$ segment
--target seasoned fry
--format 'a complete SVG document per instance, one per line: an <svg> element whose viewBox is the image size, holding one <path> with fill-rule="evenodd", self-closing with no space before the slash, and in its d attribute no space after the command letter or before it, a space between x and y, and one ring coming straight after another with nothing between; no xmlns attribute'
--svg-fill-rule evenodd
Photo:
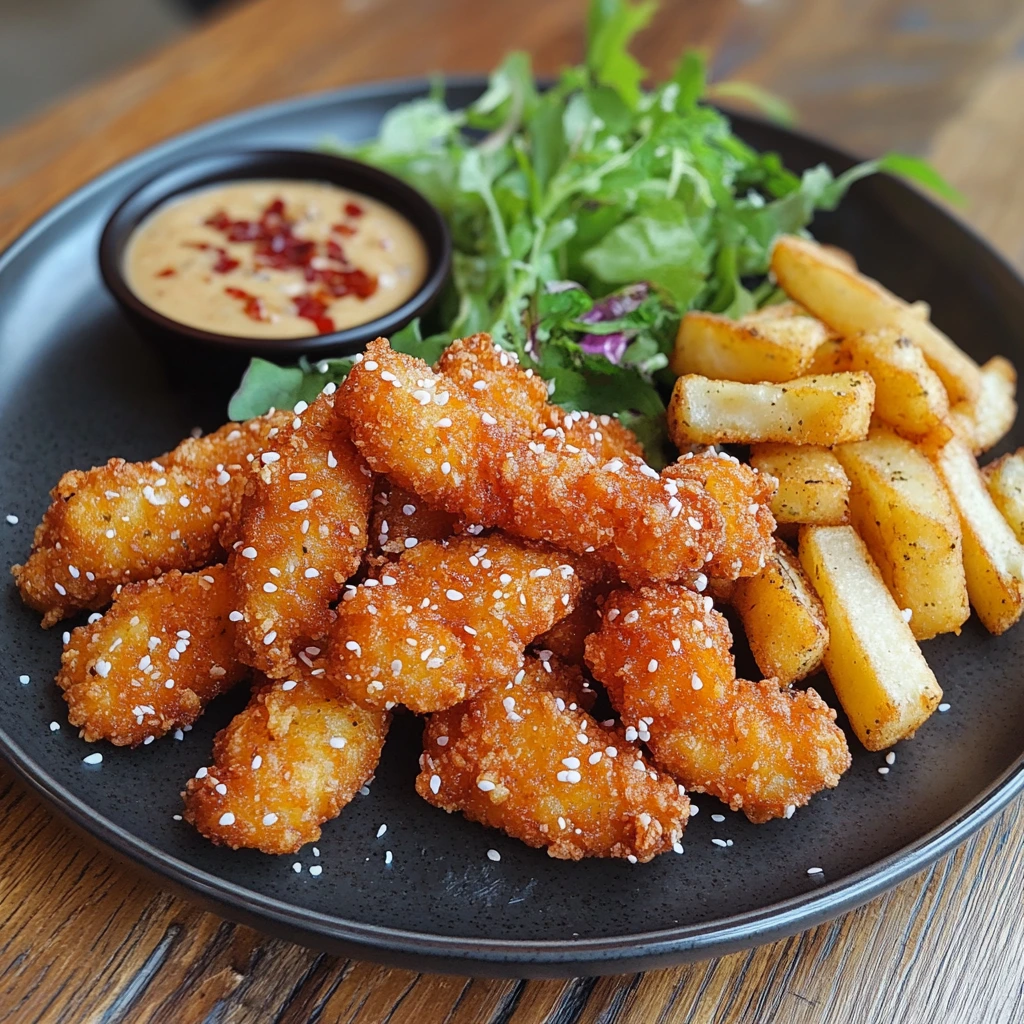
<svg viewBox="0 0 1024 1024"><path fill-rule="evenodd" d="M978 365L916 310L877 283L846 265L817 243L792 236L784 236L776 242L772 255L771 268L780 286L794 299L844 337L892 327L916 344L945 387L951 401L974 400L982 390Z"/></svg>
<svg viewBox="0 0 1024 1024"><path fill-rule="evenodd" d="M949 412L948 396L940 378L928 365L920 348L905 335L893 327L849 336L844 342L850 353L852 369L869 372L875 383L875 414L882 421L893 427L899 434L912 439L919 439L933 434L942 425Z"/></svg>
<svg viewBox="0 0 1024 1024"><path fill-rule="evenodd" d="M761 573L754 577L738 580L731 601L742 622L753 655L759 669L768 678L776 678L784 686L803 679L819 670L830 638L824 608L806 577L795 554L782 541L776 541L776 550Z"/></svg>
<svg viewBox="0 0 1024 1024"><path fill-rule="evenodd" d="M314 671L305 671L298 679L265 683L257 689L249 703L214 740L213 764L200 770L186 785L184 817L208 840L234 848L254 848L270 854L293 853L321 836L321 824L334 818L372 776L379 761L390 718L386 713L360 708L340 698L332 686Z"/></svg>
<svg viewBox="0 0 1024 1024"><path fill-rule="evenodd" d="M764 444L751 447L750 464L761 472L777 479L778 488L771 503L771 512L778 523L796 523L822 525L838 525L849 521L849 481L840 463L829 449L811 445Z"/></svg>
<svg viewBox="0 0 1024 1024"><path fill-rule="evenodd" d="M605 728L569 699L576 684L566 669L556 666L548 677L531 658L511 683L484 693L461 705L431 716L424 737L424 752L415 789L427 802L504 832L534 847L546 847L550 857L575 861L588 856L626 858L643 863L678 844L689 817L689 802L680 785L653 770L642 752L618 731Z"/></svg>
<svg viewBox="0 0 1024 1024"><path fill-rule="evenodd" d="M1012 453L1003 456L982 469L982 475L992 500L1019 540L1024 545L1024 447Z"/></svg>
<svg viewBox="0 0 1024 1024"><path fill-rule="evenodd" d="M821 345L815 353L807 369L809 375L831 374L853 370L850 350L841 339L833 338Z"/></svg>
<svg viewBox="0 0 1024 1024"><path fill-rule="evenodd" d="M372 474L352 444L344 422L335 416L333 387L307 407L304 402L296 407L293 420L261 455L259 469L251 475L239 516L239 536L228 564L235 592L235 608L241 615L236 628L239 659L276 679L294 674L298 648L325 635L330 619L330 603L336 599L346 579L356 571L367 543L367 525L373 484Z"/></svg>
<svg viewBox="0 0 1024 1024"><path fill-rule="evenodd" d="M355 366L344 383L338 407L349 419L357 445L371 466L439 508L463 515L470 523L499 527L529 539L545 540L580 554L591 552L616 565L628 579L679 578L702 567L707 556L723 546L723 523L716 501L698 485L663 478L636 457L628 455L601 465L594 456L553 438L538 442L499 424L496 417L475 407L417 359L393 352L381 338L369 346L366 358Z"/></svg>
<svg viewBox="0 0 1024 1024"><path fill-rule="evenodd" d="M840 446L834 451L850 477L852 523L865 542L899 608L911 610L910 627L917 639L928 639L940 633L957 632L969 615L968 592L964 573L961 531L957 516L939 476L927 457L908 441L888 431L875 430L866 441Z"/></svg>
<svg viewBox="0 0 1024 1024"><path fill-rule="evenodd" d="M458 389L465 399L492 415L501 423L530 434L533 439L555 438L589 452L603 462L628 454L643 457L644 452L634 434L614 417L575 411L569 412L549 402L547 384L531 370L521 370L515 355L494 344L489 334L484 333L453 341L441 356L437 367Z"/></svg>
<svg viewBox="0 0 1024 1024"><path fill-rule="evenodd" d="M935 710L943 694L907 623L887 588L865 545L851 526L801 528L799 559L825 607L831 637L823 659L830 680L857 737L868 750L880 751L913 734Z"/></svg>
<svg viewBox="0 0 1024 1024"><path fill-rule="evenodd" d="M496 533L485 537L460 537L444 543L425 542L406 552L398 562L387 565L378 579L370 579L347 593L331 629L327 675L341 693L365 707L388 709L399 702L420 714L449 707L514 674L522 663L525 646L573 608L581 586L564 554L545 545L528 544Z"/></svg>
<svg viewBox="0 0 1024 1024"><path fill-rule="evenodd" d="M992 500L969 448L955 437L935 454L934 463L948 491L959 517L963 536L963 560L970 603L989 632L999 635L1018 621L1024 609L1024 549Z"/></svg>
<svg viewBox="0 0 1024 1024"><path fill-rule="evenodd" d="M93 623L74 629L62 656L62 665L56 679L68 704L70 724L80 727L81 736L89 742L104 739L118 746L145 744L173 729L193 724L211 700L245 678L246 670L235 657L233 624L228 620L233 596L224 566L214 566L185 576L175 569L159 578L124 586L105 615Z"/></svg>
<svg viewBox="0 0 1024 1024"><path fill-rule="evenodd" d="M675 375L694 374L717 380L729 380L747 383L788 381L805 374L819 346L828 340L830 333L824 324L802 311L798 313L776 307L767 307L758 313L735 320L717 314L695 311L687 312L681 321L670 366Z"/></svg>
<svg viewBox="0 0 1024 1024"><path fill-rule="evenodd" d="M769 509L776 487L775 479L743 464L728 454L708 451L702 454L688 453L664 471L663 478L698 483L718 504L724 523L724 540L704 567L705 574L722 579L732 579L755 575L763 568L772 551L772 538L776 523Z"/></svg>
<svg viewBox="0 0 1024 1024"><path fill-rule="evenodd" d="M732 637L725 619L711 607L711 601L675 585L664 584L635 591L619 591L606 600L602 630L587 639L587 662L597 679L605 685L613 704L646 744L657 762L691 790L712 793L756 823L790 815L821 789L834 787L851 762L845 739L835 722L835 714L814 691L783 690L775 678L756 683L736 679L731 649Z"/></svg>
<svg viewBox="0 0 1024 1024"><path fill-rule="evenodd" d="M230 423L204 438L186 440L173 451L149 463L127 463L122 459L112 459L104 465L87 471L74 470L64 474L51 494L53 501L36 530L32 552L25 564L11 567L24 602L44 615L42 623L45 629L78 610L106 607L118 585L151 578L175 568L186 572L223 559L233 539L232 526L245 485L249 458L288 421L281 413L272 413L241 424Z"/></svg>
<svg viewBox="0 0 1024 1024"><path fill-rule="evenodd" d="M373 499L369 532L371 547L376 554L396 558L422 541L440 541L450 538L459 528L459 517L446 512L433 509L415 494L391 483L385 477L378 477L376 492Z"/></svg>
<svg viewBox="0 0 1024 1024"><path fill-rule="evenodd" d="M875 384L867 373L850 372L798 378L783 384L743 384L692 375L679 377L675 383L668 411L669 434L680 448L692 444L780 442L829 446L866 437L874 402Z"/></svg>
<svg viewBox="0 0 1024 1024"><path fill-rule="evenodd" d="M1015 398L1017 377L1015 368L1009 361L999 355L991 359L981 367L981 390L977 400L957 402L950 411L949 421L954 431L977 456L995 446L1010 430L1016 418L1017 406Z"/></svg>

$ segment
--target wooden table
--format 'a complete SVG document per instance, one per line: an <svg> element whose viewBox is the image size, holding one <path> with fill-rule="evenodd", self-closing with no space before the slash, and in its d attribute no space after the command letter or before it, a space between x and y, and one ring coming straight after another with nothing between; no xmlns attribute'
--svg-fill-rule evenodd
<svg viewBox="0 0 1024 1024"><path fill-rule="evenodd" d="M1022 918L1024 811L1019 802L947 859L855 912L790 940L701 964L631 976L539 982L487 981L417 974L320 955L222 921L162 892L71 833L5 772L0 774L0 1021L205 1022L351 1022L355 1024L528 1024L716 1022L1018 1022L1024 1019L1024 922ZM639 46L646 63L662 75L685 43L712 49L716 74L754 79L793 102L806 129L869 155L893 147L927 153L970 200L964 215L1022 268L1024 265L1024 8L1017 0L749 0L665 0L664 9ZM428 72L486 70L510 47L530 49L541 72L578 59L582 45L583 0L256 0L0 139L0 246L65 193L123 157L178 131L240 107L345 83Z"/></svg>

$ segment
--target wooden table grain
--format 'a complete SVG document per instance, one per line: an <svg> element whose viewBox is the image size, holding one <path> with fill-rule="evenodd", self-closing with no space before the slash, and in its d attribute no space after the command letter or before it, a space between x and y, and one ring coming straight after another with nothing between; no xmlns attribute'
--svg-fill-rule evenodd
<svg viewBox="0 0 1024 1024"><path fill-rule="evenodd" d="M565 981L492 981L418 974L322 955L225 922L161 891L68 830L7 773L0 770L0 1022L139 1022L421 1024L676 1024L683 1021L767 1024L886 1022L1019 1022L1024 1019L1024 809L1019 801L948 858L858 910L789 940L712 961L644 974ZM639 44L644 60L661 75L685 43L712 51L716 76L755 80L791 101L806 129L869 155L894 147L928 154L969 199L963 215L1020 267L1024 265L1024 9L1019 0L665 0L662 12ZM529 49L540 71L552 71L581 55L584 0L258 0L233 9L185 39L0 137L0 246L68 191L122 158L174 133L246 105L358 81L442 71L485 71L510 47Z"/></svg>

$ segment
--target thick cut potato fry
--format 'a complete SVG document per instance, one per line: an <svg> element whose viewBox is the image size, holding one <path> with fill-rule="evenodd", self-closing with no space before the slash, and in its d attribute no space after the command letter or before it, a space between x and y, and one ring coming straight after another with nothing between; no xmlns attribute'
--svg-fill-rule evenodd
<svg viewBox="0 0 1024 1024"><path fill-rule="evenodd" d="M1010 526L1019 541L1024 545L1024 447L1015 452L1003 456L984 468L982 474L992 500Z"/></svg>
<svg viewBox="0 0 1024 1024"><path fill-rule="evenodd" d="M820 669L829 637L824 607L806 577L795 554L782 542L776 541L776 551L759 576L737 580L731 603L741 618L748 641L758 667L766 678L776 677L783 686L803 679Z"/></svg>
<svg viewBox="0 0 1024 1024"><path fill-rule="evenodd" d="M939 376L929 367L920 348L905 335L897 330L889 328L850 336L844 342L850 353L852 369L869 372L876 383L875 415L902 435L914 439L924 438L941 426L949 411L949 399Z"/></svg>
<svg viewBox="0 0 1024 1024"><path fill-rule="evenodd" d="M832 338L821 345L816 351L807 369L807 374L827 374L843 372L849 372L852 368L852 360L850 351L842 339Z"/></svg>
<svg viewBox="0 0 1024 1024"><path fill-rule="evenodd" d="M1017 406L1015 399L1017 377L1015 368L1008 360L996 355L981 367L981 392L976 400L958 402L950 410L949 421L953 431L978 455L995 446L1010 430L1016 418Z"/></svg>
<svg viewBox="0 0 1024 1024"><path fill-rule="evenodd" d="M878 751L912 735L934 711L942 697L941 690L898 606L889 592L863 541L850 526L802 528L800 536L800 561L824 605L831 637L823 660L836 693L858 738L868 750Z"/></svg>
<svg viewBox="0 0 1024 1024"><path fill-rule="evenodd" d="M849 481L840 463L829 449L811 445L765 444L752 447L749 461L759 472L773 476L778 480L778 489L771 504L771 511L777 522L817 525L839 525L849 521Z"/></svg>
<svg viewBox="0 0 1024 1024"><path fill-rule="evenodd" d="M976 399L981 389L980 371L976 363L910 305L889 292L875 281L852 269L815 242L785 235L777 241L772 254L771 268L784 291L844 337L866 331L893 328L913 341L922 351L928 363L940 378L953 402Z"/></svg>
<svg viewBox="0 0 1024 1024"><path fill-rule="evenodd" d="M939 476L926 456L912 443L888 431L875 431L863 442L840 446L834 450L851 481L850 502L852 523L865 542L898 606L911 611L910 627L917 639L927 639L941 633L958 632L969 613L959 520Z"/></svg>
<svg viewBox="0 0 1024 1024"><path fill-rule="evenodd" d="M694 311L686 314L680 324L671 365L677 375L700 374L710 378L751 383L788 381L805 373L816 351L829 338L829 331L821 322L806 314L780 313L766 315L765 311L737 320L711 313Z"/></svg>
<svg viewBox="0 0 1024 1024"><path fill-rule="evenodd" d="M700 375L686 375L677 379L668 410L669 435L679 448L692 444L780 442L829 446L866 437L874 402L874 383L868 374L855 372L802 377L783 384L746 384L727 381L714 381Z"/></svg>
<svg viewBox="0 0 1024 1024"><path fill-rule="evenodd" d="M1018 621L1024 608L1024 549L992 500L969 447L955 437L934 454L934 463L948 490L960 519L963 536L963 558L969 599L983 624L993 634L1001 634Z"/></svg>

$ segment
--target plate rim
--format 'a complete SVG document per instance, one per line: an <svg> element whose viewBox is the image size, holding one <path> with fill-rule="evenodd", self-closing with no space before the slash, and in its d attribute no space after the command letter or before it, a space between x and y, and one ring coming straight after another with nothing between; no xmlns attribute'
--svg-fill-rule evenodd
<svg viewBox="0 0 1024 1024"><path fill-rule="evenodd" d="M1024 791L1024 752L970 801L930 831L878 861L792 898L723 918L633 934L562 940L487 939L433 934L355 921L270 897L196 868L90 809L88 805L32 759L0 722L0 755L26 785L70 823L123 859L229 919L238 919L305 944L394 964L395 955L438 972L568 977L580 973L615 973L707 958L787 937L850 911L924 869L970 837ZM405 77L336 88L251 107L172 136L116 163L68 194L26 227L0 254L0 278L14 260L53 224L115 180L134 174L191 145L214 139L221 133L288 112L369 99L386 99L394 105L425 91L429 78ZM1024 290L1024 278L982 235L946 208L908 187L920 200L933 207L984 250ZM815 136L730 111L733 121L763 126L816 147L840 163L854 163L852 155ZM469 89L486 85L486 75L462 74L444 77L446 88Z"/></svg>

